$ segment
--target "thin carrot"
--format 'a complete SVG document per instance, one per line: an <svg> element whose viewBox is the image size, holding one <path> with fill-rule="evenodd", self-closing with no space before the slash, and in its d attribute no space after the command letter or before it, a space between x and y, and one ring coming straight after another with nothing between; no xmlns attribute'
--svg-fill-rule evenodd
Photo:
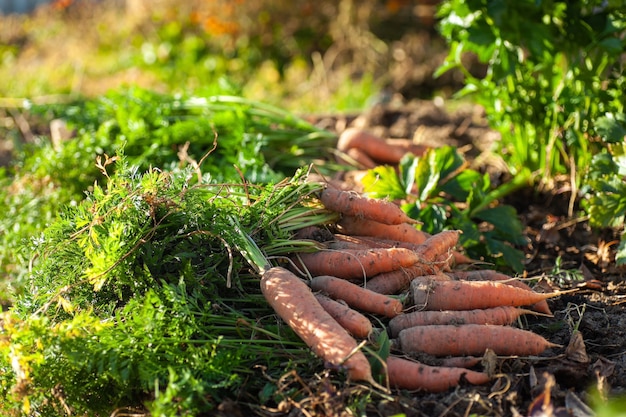
<svg viewBox="0 0 626 417"><path fill-rule="evenodd" d="M478 372L456 367L430 366L416 361L394 356L389 356L386 361L387 367L387 374L390 386L401 389L416 390L421 390L429 392L442 392L466 382L473 385L480 385L488 383L491 379L486 373Z"/></svg>
<svg viewBox="0 0 626 417"><path fill-rule="evenodd" d="M352 336L321 306L306 283L287 270L281 267L273 267L263 273L260 282L261 290L266 300L274 310L312 350L318 356L335 367L345 367L350 378L354 380L373 381L370 364Z"/></svg>
<svg viewBox="0 0 626 417"><path fill-rule="evenodd" d="M450 274L454 278L465 280L477 280L496 281L500 281L512 286L529 290L533 290L530 286L524 282L494 270L474 270L470 271L456 271ZM550 308L546 300L542 300L530 306L532 309L541 313L551 315L552 313Z"/></svg>
<svg viewBox="0 0 626 417"><path fill-rule="evenodd" d="M368 219L360 218L353 216L344 216L336 223L341 233L349 235L363 235L368 236L414 243L419 244L423 243L429 236L428 234L419 230L413 225L405 223L396 225L388 225Z"/></svg>
<svg viewBox="0 0 626 417"><path fill-rule="evenodd" d="M395 294L407 289L414 278L427 275L433 275L448 269L448 263L450 255L458 241L459 231L444 231L428 237L421 245L413 245L415 251L421 256L421 261L413 266L377 275L368 280L366 287L373 291L385 294Z"/></svg>
<svg viewBox="0 0 626 417"><path fill-rule="evenodd" d="M302 267L307 269L311 276L326 275L331 275L346 279L362 279L366 277L371 277L380 273L391 271L412 265L419 262L420 258L418 254L408 249L398 248L375 248L366 250L354 249L347 249L339 251L325 250L315 252L301 253L297 255Z"/></svg>
<svg viewBox="0 0 626 417"><path fill-rule="evenodd" d="M411 218L397 205L389 201L365 197L355 192L341 190L331 187L325 187L320 194L320 199L325 208L346 215L373 220L385 224L392 225L406 223L410 223L414 224L418 222Z"/></svg>
<svg viewBox="0 0 626 417"><path fill-rule="evenodd" d="M542 300L560 295L560 292L550 293L540 293L511 286L500 282L486 281L448 281L434 280L430 278L415 278L410 285L410 289L415 306L419 309L436 310L464 310L481 309L502 306L527 306Z"/></svg>
<svg viewBox="0 0 626 417"><path fill-rule="evenodd" d="M541 336L532 332L509 326L470 324L456 326L452 325L430 325L407 328L399 332L396 342L400 350L407 354L421 352L437 356L483 355L486 349L491 349L498 355L520 355L524 356L540 354L549 348L559 346L548 341Z"/></svg>
<svg viewBox="0 0 626 417"><path fill-rule="evenodd" d="M389 327L392 337L396 337L401 330L411 327L427 325L445 325L478 324L507 325L514 323L522 314L533 314L533 311L510 306L500 306L491 308L467 310L460 310L416 311L399 315L390 320Z"/></svg>
<svg viewBox="0 0 626 417"><path fill-rule="evenodd" d="M393 271L375 275L367 280L365 287L375 292L390 295L397 294L408 289L413 280L419 277L437 276L439 270L436 264L429 264L421 262L408 267Z"/></svg>
<svg viewBox="0 0 626 417"><path fill-rule="evenodd" d="M371 333L373 331L372 324L369 319L357 311L353 309L344 302L337 301L321 293L316 293L315 296L317 300L324 309L343 327L353 336L359 338L367 338Z"/></svg>
<svg viewBox="0 0 626 417"><path fill-rule="evenodd" d="M336 300L343 300L350 306L359 310L382 315L390 318L396 316L402 312L403 306L402 302L398 299L374 292L345 280L331 276L325 275L313 278L310 283L311 287L314 291L321 291Z"/></svg>

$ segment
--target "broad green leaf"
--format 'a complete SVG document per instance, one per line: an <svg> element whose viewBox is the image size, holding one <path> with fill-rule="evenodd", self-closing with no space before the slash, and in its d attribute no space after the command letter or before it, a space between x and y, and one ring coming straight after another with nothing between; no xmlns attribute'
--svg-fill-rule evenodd
<svg viewBox="0 0 626 417"><path fill-rule="evenodd" d="M495 207L486 209L475 213L475 216L479 219L492 224L500 235L509 239L511 243L520 244L524 244L525 240L523 236L523 225L519 219L516 211L512 206L504 205L500 205Z"/></svg>
<svg viewBox="0 0 626 417"><path fill-rule="evenodd" d="M418 219L423 223L422 230L423 230L431 234L435 234L441 232L445 228L447 221L447 214L445 206L435 204L431 204L424 209L420 211Z"/></svg>
<svg viewBox="0 0 626 417"><path fill-rule="evenodd" d="M603 140L609 143L617 143L623 141L626 135L626 115L620 114L606 113L605 115L595 120L595 126L596 130Z"/></svg>
<svg viewBox="0 0 626 417"><path fill-rule="evenodd" d="M393 167L389 166L379 166L368 171L362 180L365 194L373 198L388 198L392 200L406 198L406 193Z"/></svg>
<svg viewBox="0 0 626 417"><path fill-rule="evenodd" d="M523 252L499 240L490 238L486 235L485 241L489 252L494 256L501 255L507 265L516 272L518 273L522 272L524 268L523 261L524 257Z"/></svg>

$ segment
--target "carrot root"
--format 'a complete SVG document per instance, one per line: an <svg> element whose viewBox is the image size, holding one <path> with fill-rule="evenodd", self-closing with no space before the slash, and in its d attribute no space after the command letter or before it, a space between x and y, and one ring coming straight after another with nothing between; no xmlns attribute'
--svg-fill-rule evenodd
<svg viewBox="0 0 626 417"><path fill-rule="evenodd" d="M401 350L406 353L412 353L421 352L437 356L483 355L486 349L491 349L498 355L520 355L524 356L540 354L549 348L559 346L548 341L541 336L532 332L512 327L506 326L470 324L456 326L452 325L432 325L412 327L400 331L397 338Z"/></svg>
<svg viewBox="0 0 626 417"><path fill-rule="evenodd" d="M478 372L456 367L431 366L414 361L394 356L387 357L387 372L390 386L401 389L416 390L421 390L431 392L442 392L459 385L464 381L473 385L482 385L488 383L491 379L486 373Z"/></svg>
<svg viewBox="0 0 626 417"><path fill-rule="evenodd" d="M355 339L328 313L321 306L307 285L293 273L281 267L274 267L263 273L260 284L262 293L267 301L274 310L305 343L311 348L316 355L335 367L346 367L350 379L373 382L371 367L365 355L359 350Z"/></svg>
<svg viewBox="0 0 626 417"><path fill-rule="evenodd" d="M382 294L376 293L358 285L352 283L348 281L331 276L317 276L311 280L311 288L315 291L321 291L327 294L332 298L336 300L343 300L350 306L359 310L382 315L389 318L395 317L402 312L403 306L401 301Z"/></svg>

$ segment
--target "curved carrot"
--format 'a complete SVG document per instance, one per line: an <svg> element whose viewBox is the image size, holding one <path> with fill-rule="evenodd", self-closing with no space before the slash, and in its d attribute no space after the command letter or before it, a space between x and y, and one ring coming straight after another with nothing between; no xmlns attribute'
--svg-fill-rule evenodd
<svg viewBox="0 0 626 417"><path fill-rule="evenodd" d="M488 383L491 379L486 373L478 372L456 367L431 366L407 359L395 356L391 356L387 358L387 372L390 386L396 388L412 390L422 390L430 392L442 392L457 386L465 381L473 385L480 385Z"/></svg>
<svg viewBox="0 0 626 417"><path fill-rule="evenodd" d="M370 219L381 223L390 225L406 223L417 223L417 221L411 218L397 205L391 202L385 200L369 198L358 194L356 192L340 190L332 187L326 187L320 194L320 199L325 208L346 215L362 218Z"/></svg>
<svg viewBox="0 0 626 417"><path fill-rule="evenodd" d="M367 338L373 330L372 324L369 319L346 304L335 300L321 293L316 293L315 296L317 300L324 309L343 327L351 334L355 337L360 338Z"/></svg>
<svg viewBox="0 0 626 417"><path fill-rule="evenodd" d="M345 280L331 276L325 275L313 278L310 283L311 287L315 291L321 291L327 294L332 298L336 300L343 300L350 306L359 310L382 315L390 318L396 316L402 312L403 306L400 300L381 294L374 292Z"/></svg>
<svg viewBox="0 0 626 417"><path fill-rule="evenodd" d="M388 225L368 219L360 218L353 216L344 216L336 223L341 233L349 235L362 235L415 243L416 244L421 244L430 236L424 232L415 228L413 225L406 223L395 225Z"/></svg>
<svg viewBox="0 0 626 417"><path fill-rule="evenodd" d="M392 337L396 337L401 330L412 327L427 325L445 325L478 324L507 325L511 324L523 314L532 314L534 311L519 308L512 306L501 306L497 307L483 309L465 310L422 311L416 311L399 315L390 320L389 327Z"/></svg>
<svg viewBox="0 0 626 417"><path fill-rule="evenodd" d="M408 289L412 281L417 278L432 276L436 276L439 270L436 264L429 264L421 262L408 267L389 272L382 273L369 278L365 284L365 287L372 291L379 293L388 295L397 294Z"/></svg>
<svg viewBox="0 0 626 417"><path fill-rule="evenodd" d="M456 271L450 274L453 278L465 280L477 280L498 281L502 281L509 285L520 288L532 291L532 288L524 282L494 270L474 270L470 271ZM546 300L542 300L530 306L532 309L543 314L552 315L551 310Z"/></svg>
<svg viewBox="0 0 626 417"><path fill-rule="evenodd" d="M260 284L261 290L266 300L274 310L312 350L318 356L335 367L343 366L347 369L349 377L354 380L373 381L370 364L362 351L358 350L358 346L354 338L323 309L307 285L295 275L281 267L274 267L262 274Z"/></svg>
<svg viewBox="0 0 626 417"><path fill-rule="evenodd" d="M347 249L339 251L325 250L315 252L299 253L298 257L302 264L312 276L325 275L330 275L346 279L361 279L415 264L421 259L418 254L408 249L398 248L375 248L366 250L354 249Z"/></svg>
<svg viewBox="0 0 626 417"><path fill-rule="evenodd" d="M415 278L410 285L410 289L415 306L419 309L436 310L464 310L481 309L502 306L528 306L542 300L560 295L560 293L538 293L533 291L515 287L500 282L488 281L457 281L435 280L431 278Z"/></svg>
<svg viewBox="0 0 626 417"><path fill-rule="evenodd" d="M420 352L438 356L483 355L487 349L491 349L498 355L520 355L524 356L540 354L549 348L559 346L548 341L541 336L532 332L508 326L469 324L456 326L452 325L432 325L412 327L400 331L396 340L399 344L400 349L407 354Z"/></svg>

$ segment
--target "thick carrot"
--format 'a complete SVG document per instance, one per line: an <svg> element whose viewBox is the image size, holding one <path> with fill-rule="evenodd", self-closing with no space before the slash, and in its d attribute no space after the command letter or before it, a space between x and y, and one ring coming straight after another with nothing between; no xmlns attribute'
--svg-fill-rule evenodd
<svg viewBox="0 0 626 417"><path fill-rule="evenodd" d="M302 264L309 272L311 276L330 275L346 279L361 279L412 265L420 260L419 255L412 250L400 248L375 248L366 250L354 249L347 249L339 251L325 250L315 252L299 253L298 257Z"/></svg>
<svg viewBox="0 0 626 417"><path fill-rule="evenodd" d="M350 378L354 380L373 381L370 364L362 351L358 350L358 346L355 340L319 303L306 283L287 270L281 267L273 267L262 274L260 284L261 290L266 300L274 310L312 350L318 356L335 367L345 367Z"/></svg>
<svg viewBox="0 0 626 417"><path fill-rule="evenodd" d="M486 373L478 372L456 367L431 366L407 359L395 356L389 356L386 361L387 367L387 372L390 386L395 388L411 390L421 390L429 392L442 392L459 385L464 381L473 385L480 385L488 383L491 379Z"/></svg>
<svg viewBox="0 0 626 417"><path fill-rule="evenodd" d="M335 300L321 293L316 293L315 296L317 300L324 309L343 327L353 336L359 338L367 338L371 333L373 331L372 324L369 319L346 304Z"/></svg>
<svg viewBox="0 0 626 417"><path fill-rule="evenodd" d="M320 199L325 208L346 215L373 220L385 224L392 225L406 223L410 223L414 224L418 222L411 218L397 205L389 201L365 197L355 192L341 190L331 187L326 187L320 194Z"/></svg>
<svg viewBox="0 0 626 417"><path fill-rule="evenodd" d="M336 223L341 233L349 235L362 235L374 237L415 243L416 244L421 244L430 236L414 227L416 226L406 223L395 225L388 225L368 219L360 218L353 216L344 216Z"/></svg>
<svg viewBox="0 0 626 417"><path fill-rule="evenodd" d="M354 148L358 149L364 153L370 158L377 162L386 163L397 164L408 151L404 148L388 144L386 140L370 132L357 128L348 128L341 133L338 142L336 146L338 150L344 152Z"/></svg>
<svg viewBox="0 0 626 417"><path fill-rule="evenodd" d="M432 325L412 327L400 331L396 340L399 344L400 350L407 354L420 352L438 356L483 355L487 349L491 349L498 355L520 355L524 356L540 354L549 348L559 346L548 341L541 336L532 332L509 326L470 324L456 326L452 325Z"/></svg>
<svg viewBox="0 0 626 417"><path fill-rule="evenodd" d="M416 311L399 315L390 320L389 327L392 337L396 337L401 330L411 327L427 325L445 325L478 324L508 325L513 323L519 317L524 314L532 314L533 311L510 306L501 306L497 307L483 309L465 310L422 311Z"/></svg>
<svg viewBox="0 0 626 417"><path fill-rule="evenodd" d="M434 280L430 278L415 278L410 285L410 289L415 306L419 309L436 310L464 310L481 309L502 306L527 306L548 298L557 296L561 293L540 293L511 286L500 282L488 281L456 281Z"/></svg>
<svg viewBox="0 0 626 417"><path fill-rule="evenodd" d="M465 280L476 280L497 281L501 281L512 286L529 290L533 289L524 282L494 270L473 270L471 271L456 271L450 274L454 278ZM542 300L530 306L532 309L541 313L551 315L552 313L550 308L546 300Z"/></svg>
<svg viewBox="0 0 626 417"><path fill-rule="evenodd" d="M345 280L331 276L325 275L313 278L310 283L311 287L314 291L321 291L336 300L343 300L350 306L359 310L382 315L390 318L396 316L402 312L403 305L400 300L381 294L373 292L362 287Z"/></svg>

